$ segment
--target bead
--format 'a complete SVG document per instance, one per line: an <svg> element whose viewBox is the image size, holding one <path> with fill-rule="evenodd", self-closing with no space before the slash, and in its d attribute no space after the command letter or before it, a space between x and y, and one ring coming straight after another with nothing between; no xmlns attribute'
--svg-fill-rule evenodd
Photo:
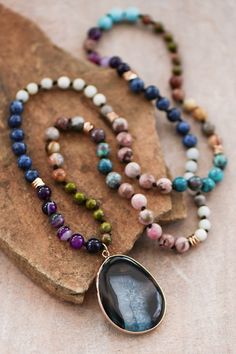
<svg viewBox="0 0 236 354"><path fill-rule="evenodd" d="M95 220L99 220L99 221L103 220L104 216L104 211L101 209L96 209L98 210L94 211L93 216Z"/></svg>
<svg viewBox="0 0 236 354"><path fill-rule="evenodd" d="M99 162L97 166L99 172L105 175L106 175L110 172L112 171L113 165L111 160L106 158L102 158Z"/></svg>
<svg viewBox="0 0 236 354"><path fill-rule="evenodd" d="M113 8L113 9L109 11L109 15L114 23L117 23L122 21L124 17L124 13L122 9L118 8Z"/></svg>
<svg viewBox="0 0 236 354"><path fill-rule="evenodd" d="M101 58L99 54L96 52L92 52L88 54L88 60L94 63L95 64L99 65L100 63Z"/></svg>
<svg viewBox="0 0 236 354"><path fill-rule="evenodd" d="M146 208L147 204L147 197L146 199L145 195L139 193L134 195L133 196L131 199L131 204L133 208L138 210L142 210L142 208Z"/></svg>
<svg viewBox="0 0 236 354"><path fill-rule="evenodd" d="M52 193L50 188L48 186L44 185L40 187L38 187L37 191L37 195L40 200L48 200L50 198L51 194Z"/></svg>
<svg viewBox="0 0 236 354"><path fill-rule="evenodd" d="M207 193L208 192L212 191L215 187L215 183L211 178L207 177L208 178L203 178L202 181L202 187L201 189L202 191Z"/></svg>
<svg viewBox="0 0 236 354"><path fill-rule="evenodd" d="M15 142L14 144L13 142L12 149L12 150L16 156L18 156L22 155L26 153L27 147L25 143L21 142Z"/></svg>
<svg viewBox="0 0 236 354"><path fill-rule="evenodd" d="M116 172L110 172L106 177L106 184L112 189L116 189L120 186L121 182L122 179L120 174Z"/></svg>
<svg viewBox="0 0 236 354"><path fill-rule="evenodd" d="M44 185L45 185L44 181L40 178L38 177L32 182L32 186L36 189L39 187L43 186Z"/></svg>
<svg viewBox="0 0 236 354"><path fill-rule="evenodd" d="M70 127L73 131L77 131L79 132L83 130L84 124L84 118L80 116L74 116L76 117L72 117L70 123Z"/></svg>
<svg viewBox="0 0 236 354"><path fill-rule="evenodd" d="M55 141L59 139L60 135L60 133L58 129L54 127L50 127L46 129L45 134L45 140L51 140Z"/></svg>
<svg viewBox="0 0 236 354"><path fill-rule="evenodd" d="M174 53L173 53L170 55L172 63L175 64L179 64L177 65L181 64L181 59L179 55L180 54Z"/></svg>
<svg viewBox="0 0 236 354"><path fill-rule="evenodd" d="M183 253L189 250L190 246L188 239L184 237L180 237L176 239L175 244L175 248L177 252L182 253Z"/></svg>
<svg viewBox="0 0 236 354"><path fill-rule="evenodd" d="M191 98L190 99L186 99L183 104L183 107L186 112L191 112L197 108L197 104L195 100Z"/></svg>
<svg viewBox="0 0 236 354"><path fill-rule="evenodd" d="M84 193L80 192L76 192L74 196L74 201L79 204L83 204L86 200L86 197Z"/></svg>
<svg viewBox="0 0 236 354"><path fill-rule="evenodd" d="M59 88L64 90L69 88L71 81L69 78L70 77L64 76L63 76L59 78L58 77L57 84Z"/></svg>
<svg viewBox="0 0 236 354"><path fill-rule="evenodd" d="M19 90L16 95L16 100L22 101L23 102L27 102L29 98L29 93L25 90Z"/></svg>
<svg viewBox="0 0 236 354"><path fill-rule="evenodd" d="M184 99L185 95L184 91L181 89L174 89L172 92L172 96L173 100L174 100L179 103L182 103Z"/></svg>
<svg viewBox="0 0 236 354"><path fill-rule="evenodd" d="M111 232L112 228L111 224L108 222L103 222L100 226L100 231L103 233L107 233Z"/></svg>
<svg viewBox="0 0 236 354"><path fill-rule="evenodd" d="M74 249L81 249L83 247L84 243L84 238L81 234L75 233L77 234L73 234L70 240L70 246Z"/></svg>
<svg viewBox="0 0 236 354"><path fill-rule="evenodd" d="M221 145L222 144L222 140L218 135L214 134L215 135L210 136L208 140L210 146L213 148L217 145Z"/></svg>
<svg viewBox="0 0 236 354"><path fill-rule="evenodd" d="M34 83L29 83L26 88L28 92L30 95L34 95L38 93L39 87L38 89L38 84Z"/></svg>
<svg viewBox="0 0 236 354"><path fill-rule="evenodd" d="M72 86L75 91L79 91L83 90L85 85L85 81L84 80L80 78L75 78L77 79L73 80Z"/></svg>
<svg viewBox="0 0 236 354"><path fill-rule="evenodd" d="M50 216L50 221L51 225L55 228L59 228L59 227L63 226L64 222L64 219L62 215L58 213L55 213Z"/></svg>
<svg viewBox="0 0 236 354"><path fill-rule="evenodd" d="M122 62L121 58L117 56L114 56L110 58L109 65L111 68L118 68L118 67Z"/></svg>
<svg viewBox="0 0 236 354"><path fill-rule="evenodd" d="M163 233L161 237L159 239L159 243L160 247L171 249L175 244L175 239L173 235L169 234L167 234Z"/></svg>
<svg viewBox="0 0 236 354"><path fill-rule="evenodd" d="M157 87L153 85L152 85L145 87L144 95L147 100L151 100L156 99L159 95L160 93Z"/></svg>
<svg viewBox="0 0 236 354"><path fill-rule="evenodd" d="M9 128L17 128L21 126L22 120L21 116L17 115L11 115L8 119L8 124Z"/></svg>
<svg viewBox="0 0 236 354"><path fill-rule="evenodd" d="M188 181L190 178L194 177L194 174L191 172L186 172L183 177Z"/></svg>
<svg viewBox="0 0 236 354"><path fill-rule="evenodd" d="M181 177L177 177L173 180L172 185L173 189L178 192L182 192L186 190L187 188L187 182L185 178Z"/></svg>
<svg viewBox="0 0 236 354"><path fill-rule="evenodd" d="M134 193L134 189L132 185L128 183L122 183L119 188L118 191L119 195L124 198L129 199L131 198Z"/></svg>
<svg viewBox="0 0 236 354"><path fill-rule="evenodd" d="M210 207L205 206L201 206L200 208L199 206L198 212L198 216L201 218L205 217L209 217L211 213L210 209L208 208Z"/></svg>
<svg viewBox="0 0 236 354"><path fill-rule="evenodd" d="M202 242L206 240L208 235L206 231L206 230L199 228L201 229L196 230L194 235L195 235L200 242Z"/></svg>
<svg viewBox="0 0 236 354"><path fill-rule="evenodd" d="M110 153L110 149L109 144L102 142L97 145L96 153L98 157L103 158L104 158L108 157Z"/></svg>
<svg viewBox="0 0 236 354"><path fill-rule="evenodd" d="M170 85L173 89L181 87L183 81L181 76L172 76L170 80Z"/></svg>
<svg viewBox="0 0 236 354"><path fill-rule="evenodd" d="M138 78L138 75L134 72L131 70L130 70L126 72L122 75L125 80L129 82L131 82L133 80Z"/></svg>
<svg viewBox="0 0 236 354"><path fill-rule="evenodd" d="M194 197L194 201L196 205L197 206L199 207L205 205L206 201L206 197L204 195L200 194L201 195L197 195Z"/></svg>
<svg viewBox="0 0 236 354"><path fill-rule="evenodd" d="M145 173L141 175L139 179L139 184L142 188L147 189L151 189L155 183L155 179L153 175L146 173Z"/></svg>
<svg viewBox="0 0 236 354"><path fill-rule="evenodd" d="M64 188L67 193L75 193L77 189L76 186L77 185L73 182L67 182Z"/></svg>
<svg viewBox="0 0 236 354"><path fill-rule="evenodd" d="M56 168L58 169L53 170L52 175L53 179L57 182L61 182L60 183L65 181L66 179L66 175L67 177L65 170L61 168Z"/></svg>
<svg viewBox="0 0 236 354"><path fill-rule="evenodd" d="M184 135L188 134L189 130L190 132L190 127L189 123L185 121L183 121L179 122L176 126L176 129L177 133L181 134L179 135Z"/></svg>
<svg viewBox="0 0 236 354"><path fill-rule="evenodd" d="M223 170L217 167L212 168L209 172L208 177L212 179L215 183L218 183L223 180L224 174Z"/></svg>
<svg viewBox="0 0 236 354"><path fill-rule="evenodd" d="M90 198L86 200L86 204L85 204L87 209L91 210L96 208L97 206L97 201L95 199L91 198Z"/></svg>
<svg viewBox="0 0 236 354"><path fill-rule="evenodd" d="M185 166L185 170L188 172L190 172L195 173L197 170L198 166L197 162L193 161L194 160L190 160L186 162Z"/></svg>
<svg viewBox="0 0 236 354"><path fill-rule="evenodd" d="M191 160L198 160L199 156L199 150L196 148L191 148L187 150L186 153L187 158Z"/></svg>
<svg viewBox="0 0 236 354"><path fill-rule="evenodd" d="M92 85L88 85L84 90L84 95L89 98L93 98L97 93L97 89L96 87Z"/></svg>
<svg viewBox="0 0 236 354"><path fill-rule="evenodd" d="M156 102L156 106L159 110L163 111L167 111L170 105L170 101L166 98L163 97L159 99Z"/></svg>
<svg viewBox="0 0 236 354"><path fill-rule="evenodd" d="M58 142L54 141L50 141L46 148L47 152L49 155L53 153L56 153L60 151L60 144Z"/></svg>
<svg viewBox="0 0 236 354"><path fill-rule="evenodd" d="M96 253L102 250L103 249L103 245L102 244L99 240L95 238L92 238L88 240L85 245L88 252L91 253Z"/></svg>
<svg viewBox="0 0 236 354"><path fill-rule="evenodd" d="M18 159L18 167L24 170L28 170L32 165L32 161L30 157L26 155L21 155Z"/></svg>
<svg viewBox="0 0 236 354"><path fill-rule="evenodd" d="M112 112L113 112L113 108L109 105L104 104L106 105L102 106L100 111L103 116L106 117L107 115L108 114Z"/></svg>
<svg viewBox="0 0 236 354"><path fill-rule="evenodd" d="M141 170L141 168L139 164L135 162L131 162L127 164L125 168L125 175L130 178L135 178L139 176L140 176Z"/></svg>
<svg viewBox="0 0 236 354"><path fill-rule="evenodd" d="M63 226L58 229L57 234L58 238L62 241L67 241L71 238L72 234L72 230L67 226Z"/></svg>
<svg viewBox="0 0 236 354"><path fill-rule="evenodd" d="M181 116L181 111L177 108L172 108L169 112L168 110L167 117L170 122L175 122L179 120L180 120Z"/></svg>
<svg viewBox="0 0 236 354"><path fill-rule="evenodd" d="M146 232L147 237L148 237L153 240L157 240L160 239L160 238L162 234L162 229L160 225L156 223L153 223L149 226L151 227L147 227Z"/></svg>
<svg viewBox="0 0 236 354"><path fill-rule="evenodd" d="M96 143L100 143L104 141L105 139L105 133L103 129L95 128L91 131L91 136L92 140Z"/></svg>
<svg viewBox="0 0 236 354"><path fill-rule="evenodd" d="M138 20L140 13L139 9L134 7L130 7L125 10L124 17L127 21L132 22L136 22Z"/></svg>
<svg viewBox="0 0 236 354"><path fill-rule="evenodd" d="M112 240L111 235L108 233L104 233L102 236L101 240L103 244L104 243L106 245L107 245L111 244Z"/></svg>
<svg viewBox="0 0 236 354"><path fill-rule="evenodd" d="M130 147L132 144L132 138L131 134L130 134L126 132L120 132L116 137L116 139L119 145L125 147Z"/></svg>
<svg viewBox="0 0 236 354"><path fill-rule="evenodd" d="M183 140L183 144L188 148L194 147L197 143L197 137L193 135L189 134L188 134L184 136L182 142Z"/></svg>
<svg viewBox="0 0 236 354"><path fill-rule="evenodd" d="M15 141L13 142L18 142L23 140L24 138L24 131L21 129L14 129L10 132L10 136L11 140Z"/></svg>
<svg viewBox="0 0 236 354"><path fill-rule="evenodd" d="M214 134L215 130L215 126L211 123L207 121L208 122L204 122L202 126L202 131L206 136L210 136Z"/></svg>
<svg viewBox="0 0 236 354"><path fill-rule="evenodd" d="M93 124L89 122L85 122L83 127L83 131L86 133L90 133L94 128Z"/></svg>
<svg viewBox="0 0 236 354"><path fill-rule="evenodd" d="M55 166L60 167L64 164L64 160L63 156L59 153L54 153L49 156L49 162L51 166Z"/></svg>
<svg viewBox="0 0 236 354"><path fill-rule="evenodd" d="M39 174L37 170L33 169L29 170L28 169L25 173L25 178L27 182L32 183L35 179L39 177Z"/></svg>
<svg viewBox="0 0 236 354"><path fill-rule="evenodd" d="M192 115L195 119L202 122L206 120L207 118L207 114L201 107L197 107L197 108L193 110Z"/></svg>
<svg viewBox="0 0 236 354"><path fill-rule="evenodd" d="M101 28L103 30L108 30L112 28L113 24L112 20L109 16L105 15L106 16L102 16L99 20L98 23L99 28Z"/></svg>
<svg viewBox="0 0 236 354"><path fill-rule="evenodd" d="M53 201L47 201L42 205L42 209L43 213L49 216L53 214L57 211L57 206L55 202Z"/></svg>
<svg viewBox="0 0 236 354"><path fill-rule="evenodd" d="M171 192L172 190L172 183L170 179L166 178L162 178L156 181L156 186L159 192L163 194L167 194Z"/></svg>
<svg viewBox="0 0 236 354"><path fill-rule="evenodd" d="M181 75L182 74L182 70L180 65L175 65L174 67L173 65L172 73L175 75Z"/></svg>
<svg viewBox="0 0 236 354"><path fill-rule="evenodd" d="M127 131L128 129L128 123L126 119L124 118L118 117L120 118L115 119L112 125L112 127L114 131L114 132L118 133L123 131Z"/></svg>
<svg viewBox="0 0 236 354"><path fill-rule="evenodd" d="M93 98L93 102L95 106L100 106L106 103L106 99L105 95L101 94L102 93L97 93Z"/></svg>
<svg viewBox="0 0 236 354"><path fill-rule="evenodd" d="M140 211L139 216L139 222L144 225L148 225L153 223L154 219L154 216L152 211L147 209L143 209L145 210Z"/></svg>
<svg viewBox="0 0 236 354"><path fill-rule="evenodd" d="M43 78L40 83L40 84L42 88L42 89L49 90L53 87L53 80L50 78Z"/></svg>
<svg viewBox="0 0 236 354"><path fill-rule="evenodd" d="M126 72L130 70L130 66L126 63L123 63L123 62L119 64L117 68L117 72L119 76L121 76Z"/></svg>
<svg viewBox="0 0 236 354"><path fill-rule="evenodd" d="M202 185L202 180L201 178L197 176L194 176L188 179L188 187L193 191L199 191L201 189Z"/></svg>
<svg viewBox="0 0 236 354"><path fill-rule="evenodd" d="M69 119L66 117L60 117L56 120L55 125L55 126L58 130L63 131L67 131L69 127Z"/></svg>
<svg viewBox="0 0 236 354"><path fill-rule="evenodd" d="M10 113L13 114L17 114L15 115L21 114L24 110L24 106L22 102L18 100L15 100L11 102L10 107Z"/></svg>
<svg viewBox="0 0 236 354"><path fill-rule="evenodd" d="M144 88L144 84L143 80L140 79L140 78L136 78L132 80L131 80L129 84L129 86L132 92L137 93L141 92Z"/></svg>
<svg viewBox="0 0 236 354"><path fill-rule="evenodd" d="M224 169L226 166L228 161L226 156L223 154L219 154L215 155L213 160L214 166L219 168Z"/></svg>
<svg viewBox="0 0 236 354"><path fill-rule="evenodd" d="M128 163L128 162L132 161L133 156L133 152L131 148L127 147L121 147L123 148L119 149L117 155L119 160L122 162Z"/></svg>
<svg viewBox="0 0 236 354"><path fill-rule="evenodd" d="M164 27L162 23L158 22L157 21L154 25L154 31L159 34L164 32Z"/></svg>
<svg viewBox="0 0 236 354"><path fill-rule="evenodd" d="M102 35L102 33L100 29L101 28L96 27L92 27L94 28L89 29L88 33L88 37L91 39L96 41L100 39Z"/></svg>
<svg viewBox="0 0 236 354"><path fill-rule="evenodd" d="M106 56L104 58L103 56L100 60L100 65L101 67L105 67L105 68L109 67L109 62L110 58Z"/></svg>

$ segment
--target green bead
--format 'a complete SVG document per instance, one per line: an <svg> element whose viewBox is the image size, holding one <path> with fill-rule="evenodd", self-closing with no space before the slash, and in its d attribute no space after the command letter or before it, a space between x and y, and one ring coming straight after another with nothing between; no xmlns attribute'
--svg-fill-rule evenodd
<svg viewBox="0 0 236 354"><path fill-rule="evenodd" d="M213 162L215 166L220 168L223 169L226 167L228 161L226 156L223 154L217 154L214 158Z"/></svg>
<svg viewBox="0 0 236 354"><path fill-rule="evenodd" d="M86 201L86 205L87 209L92 209L96 208L97 204L97 201L95 199L91 198Z"/></svg>
<svg viewBox="0 0 236 354"><path fill-rule="evenodd" d="M76 184L73 182L68 182L67 184L66 182L65 188L64 186L66 192L71 193L77 192L76 191Z"/></svg>
<svg viewBox="0 0 236 354"><path fill-rule="evenodd" d="M167 46L169 51L173 53L177 52L177 44L174 42L169 42Z"/></svg>
<svg viewBox="0 0 236 354"><path fill-rule="evenodd" d="M99 221L103 220L104 215L104 211L101 209L96 209L98 210L94 211L93 215L95 220L99 220Z"/></svg>
<svg viewBox="0 0 236 354"><path fill-rule="evenodd" d="M112 238L110 234L108 233L104 233L106 234L103 234L101 239L102 243L104 243L106 245L110 245L112 241Z"/></svg>
<svg viewBox="0 0 236 354"><path fill-rule="evenodd" d="M215 184L214 180L208 177L204 178L202 180L202 186L201 190L206 193L211 191L215 188Z"/></svg>
<svg viewBox="0 0 236 354"><path fill-rule="evenodd" d="M76 194L75 192L74 199L78 204L81 204L85 202L86 198L85 194L81 192L77 192Z"/></svg>
<svg viewBox="0 0 236 354"><path fill-rule="evenodd" d="M164 27L162 23L158 22L156 22L154 26L154 31L159 34L162 33L164 33Z"/></svg>
<svg viewBox="0 0 236 354"><path fill-rule="evenodd" d="M217 167L215 167L211 169L208 175L208 177L212 179L215 183L217 183L221 181L222 181L222 180L224 176L224 172L222 171L223 170Z"/></svg>
<svg viewBox="0 0 236 354"><path fill-rule="evenodd" d="M172 185L173 189L178 192L182 192L186 190L188 185L187 184L187 180L185 178L181 177L177 177L173 180Z"/></svg>
<svg viewBox="0 0 236 354"><path fill-rule="evenodd" d="M164 36L165 41L168 42L173 42L173 35L171 33L167 32L166 32Z"/></svg>
<svg viewBox="0 0 236 354"><path fill-rule="evenodd" d="M176 65L174 66L172 71L174 75L181 75L182 74L182 70L180 65Z"/></svg>
<svg viewBox="0 0 236 354"><path fill-rule="evenodd" d="M100 227L101 232L104 233L109 233L112 229L112 227L110 223L108 222L103 222Z"/></svg>

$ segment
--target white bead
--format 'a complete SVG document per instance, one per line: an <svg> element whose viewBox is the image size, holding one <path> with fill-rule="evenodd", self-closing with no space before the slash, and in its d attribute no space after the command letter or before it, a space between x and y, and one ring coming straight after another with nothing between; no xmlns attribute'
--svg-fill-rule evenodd
<svg viewBox="0 0 236 354"><path fill-rule="evenodd" d="M35 83L29 83L26 88L27 88L28 93L31 95L36 95L34 94L38 93L38 85Z"/></svg>
<svg viewBox="0 0 236 354"><path fill-rule="evenodd" d="M194 176L195 175L191 172L186 172L183 177L187 180Z"/></svg>
<svg viewBox="0 0 236 354"><path fill-rule="evenodd" d="M203 229L201 228L195 231L195 235L200 242L201 240L201 242L206 240L208 235L206 231Z"/></svg>
<svg viewBox="0 0 236 354"><path fill-rule="evenodd" d="M210 230L211 226L211 222L207 219L203 219L201 220L200 220L199 224L199 228L209 231L207 230Z"/></svg>
<svg viewBox="0 0 236 354"><path fill-rule="evenodd" d="M48 140L58 140L60 136L59 130L57 128L53 127L50 127L46 129L45 134L45 139Z"/></svg>
<svg viewBox="0 0 236 354"><path fill-rule="evenodd" d="M106 98L103 94L99 93L97 94L93 97L93 103L97 106L101 106L101 105L106 103Z"/></svg>
<svg viewBox="0 0 236 354"><path fill-rule="evenodd" d="M46 90L50 90L53 86L53 80L50 78L43 78L40 83L41 87Z"/></svg>
<svg viewBox="0 0 236 354"><path fill-rule="evenodd" d="M16 95L16 99L19 100L23 101L24 102L28 101L29 97L29 93L25 90L19 90Z"/></svg>
<svg viewBox="0 0 236 354"><path fill-rule="evenodd" d="M142 194L138 193L134 195L131 199L131 204L133 208L137 210L141 210L142 208L147 206L147 198Z"/></svg>
<svg viewBox="0 0 236 354"><path fill-rule="evenodd" d="M125 168L125 175L129 177L130 178L135 178L141 174L141 168L139 164L135 162L131 162L127 164Z"/></svg>
<svg viewBox="0 0 236 354"><path fill-rule="evenodd" d="M209 217L211 213L210 209L208 208L210 207L205 206L201 206L198 210L198 215L200 218L205 217Z"/></svg>
<svg viewBox="0 0 236 354"><path fill-rule="evenodd" d="M70 77L65 76L61 76L63 77L58 78L57 83L58 87L62 89L66 89L69 88L71 82L69 78Z"/></svg>
<svg viewBox="0 0 236 354"><path fill-rule="evenodd" d="M83 79L79 78L78 78L74 80L72 85L74 90L79 91L83 90L83 89L85 85L85 81Z"/></svg>
<svg viewBox="0 0 236 354"><path fill-rule="evenodd" d="M185 166L185 170L188 172L196 173L195 172L197 171L198 165L195 161L191 160L190 160L186 162Z"/></svg>
<svg viewBox="0 0 236 354"><path fill-rule="evenodd" d="M96 87L92 85L88 85L84 90L84 93L86 97L91 98L96 95L97 91L97 88Z"/></svg>
<svg viewBox="0 0 236 354"><path fill-rule="evenodd" d="M193 160L198 160L199 156L199 150L196 148L191 148L187 150L186 155L188 159Z"/></svg>

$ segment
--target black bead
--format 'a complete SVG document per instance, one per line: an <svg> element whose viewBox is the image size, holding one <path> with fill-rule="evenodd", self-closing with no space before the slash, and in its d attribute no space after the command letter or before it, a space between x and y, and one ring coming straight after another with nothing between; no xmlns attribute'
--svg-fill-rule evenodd
<svg viewBox="0 0 236 354"><path fill-rule="evenodd" d="M130 66L126 63L121 63L117 68L117 72L119 76L121 76L126 72L130 70Z"/></svg>
<svg viewBox="0 0 236 354"><path fill-rule="evenodd" d="M101 241L95 238L92 238L88 240L85 245L88 252L91 253L96 253L102 250L103 249L103 245L102 245Z"/></svg>

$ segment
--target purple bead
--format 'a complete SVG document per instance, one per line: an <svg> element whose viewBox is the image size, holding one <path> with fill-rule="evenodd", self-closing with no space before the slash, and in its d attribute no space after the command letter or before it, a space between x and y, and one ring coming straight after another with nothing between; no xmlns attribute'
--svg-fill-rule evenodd
<svg viewBox="0 0 236 354"><path fill-rule="evenodd" d="M122 62L121 58L117 56L114 56L110 58L109 65L111 68L117 68Z"/></svg>
<svg viewBox="0 0 236 354"><path fill-rule="evenodd" d="M88 33L88 37L91 39L95 40L99 40L101 38L102 32L100 29L101 28L96 27L92 27L94 28L89 29Z"/></svg>
<svg viewBox="0 0 236 354"><path fill-rule="evenodd" d="M92 52L88 54L88 60L89 60L94 63L98 65L100 64L100 60L101 58L99 54L95 52Z"/></svg>
<svg viewBox="0 0 236 354"><path fill-rule="evenodd" d="M51 194L51 189L47 186L46 185L39 187L37 190L37 194L39 199L44 200L46 200L50 198Z"/></svg>
<svg viewBox="0 0 236 354"><path fill-rule="evenodd" d="M100 66L104 67L108 67L109 65L110 57L102 57L100 60Z"/></svg>
<svg viewBox="0 0 236 354"><path fill-rule="evenodd" d="M57 234L58 238L62 241L67 241L71 238L72 234L72 230L67 226L63 226L58 229Z"/></svg>
<svg viewBox="0 0 236 354"><path fill-rule="evenodd" d="M73 234L70 240L70 244L72 248L77 249L81 249L84 244L84 237L80 234Z"/></svg>
<svg viewBox="0 0 236 354"><path fill-rule="evenodd" d="M105 133L103 129L96 128L91 131L91 136L92 140L96 143L100 143L104 141L105 139Z"/></svg>
<svg viewBox="0 0 236 354"><path fill-rule="evenodd" d="M86 248L89 253L96 253L102 250L103 246L100 240L99 240L95 238L92 238L88 240L86 244Z"/></svg>
<svg viewBox="0 0 236 354"><path fill-rule="evenodd" d="M55 228L59 228L59 227L63 226L64 223L64 219L62 215L57 213L55 213L51 215L50 218L51 225Z"/></svg>
<svg viewBox="0 0 236 354"><path fill-rule="evenodd" d="M53 214L57 211L57 206L55 202L53 201L49 201L45 202L42 206L42 209L43 213L49 216Z"/></svg>

